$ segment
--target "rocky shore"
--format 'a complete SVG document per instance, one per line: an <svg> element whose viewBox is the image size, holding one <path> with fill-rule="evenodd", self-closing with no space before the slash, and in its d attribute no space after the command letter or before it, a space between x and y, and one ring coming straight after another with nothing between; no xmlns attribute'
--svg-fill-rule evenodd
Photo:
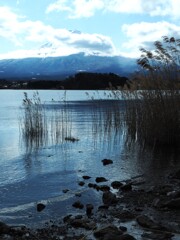
<svg viewBox="0 0 180 240"><path fill-rule="evenodd" d="M89 176L82 176L82 181L79 182L79 186L84 186L98 192L102 197L102 205L98 206L88 203L85 206L81 201L81 194L78 195L78 201L73 202L73 207L77 209L77 214L73 215L68 215L57 221L50 220L43 228L35 229L30 229L26 227L9 226L0 221L0 239L5 240L53 240L93 240L97 239L102 240L149 240L153 239L160 240L175 240L180 239L180 170L164 177L164 182L156 185L148 185L143 175L140 175L124 181L114 181L109 183L105 177L98 177L94 179ZM46 206L40 202L37 206L37 212L45 211ZM103 165L113 164L113 160L106 159L102 160ZM63 194L67 193L69 189L64 189ZM79 214L78 209L81 209ZM82 208L85 211L82 213Z"/></svg>

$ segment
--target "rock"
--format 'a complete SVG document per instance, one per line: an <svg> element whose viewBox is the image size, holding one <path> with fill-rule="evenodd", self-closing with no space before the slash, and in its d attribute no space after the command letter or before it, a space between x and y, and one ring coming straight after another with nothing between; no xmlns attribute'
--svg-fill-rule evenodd
<svg viewBox="0 0 180 240"><path fill-rule="evenodd" d="M124 234L120 236L119 239L120 240L137 240L131 235L128 234ZM114 238L113 240L115 240ZM109 240L110 240L110 239L109 238ZM117 238L117 240L118 240L118 239Z"/></svg>
<svg viewBox="0 0 180 240"><path fill-rule="evenodd" d="M9 226L2 222L0 222L0 234L5 234L9 233L11 228Z"/></svg>
<svg viewBox="0 0 180 240"><path fill-rule="evenodd" d="M100 186L99 186L96 184L94 184L94 188L98 191L100 190Z"/></svg>
<svg viewBox="0 0 180 240"><path fill-rule="evenodd" d="M120 189L123 191L128 191L132 190L132 183L127 183L123 185L123 187L122 185Z"/></svg>
<svg viewBox="0 0 180 240"><path fill-rule="evenodd" d="M157 229L157 226L155 222L147 216L145 215L139 215L136 219L139 225L143 227L153 229Z"/></svg>
<svg viewBox="0 0 180 240"><path fill-rule="evenodd" d="M103 193L102 199L104 204L107 205L112 205L117 203L118 201L117 197L116 196L116 195L109 191L107 191Z"/></svg>
<svg viewBox="0 0 180 240"><path fill-rule="evenodd" d="M72 216L72 214L68 215L63 218L63 222L65 223L70 221Z"/></svg>
<svg viewBox="0 0 180 240"><path fill-rule="evenodd" d="M65 137L65 140L68 141L72 142L79 141L79 139L78 138L70 137Z"/></svg>
<svg viewBox="0 0 180 240"><path fill-rule="evenodd" d="M173 191L173 187L170 185L163 185L160 187L159 188L157 192L161 195L167 195L168 192Z"/></svg>
<svg viewBox="0 0 180 240"><path fill-rule="evenodd" d="M111 214L114 218L118 218L119 219L123 222L129 221L134 219L136 216L132 211L126 210L116 209L114 210L113 210L110 212Z"/></svg>
<svg viewBox="0 0 180 240"><path fill-rule="evenodd" d="M84 205L79 201L74 202L72 205L72 206L76 208L83 209Z"/></svg>
<svg viewBox="0 0 180 240"><path fill-rule="evenodd" d="M86 176L82 176L83 179L86 180L90 179L92 177L88 176L84 175Z"/></svg>
<svg viewBox="0 0 180 240"><path fill-rule="evenodd" d="M75 196L77 197L81 197L81 193L76 193Z"/></svg>
<svg viewBox="0 0 180 240"><path fill-rule="evenodd" d="M113 164L113 161L109 159L103 159L102 162L104 166L106 165Z"/></svg>
<svg viewBox="0 0 180 240"><path fill-rule="evenodd" d="M108 181L106 178L102 177L97 177L96 180L97 183Z"/></svg>
<svg viewBox="0 0 180 240"><path fill-rule="evenodd" d="M106 192L104 191L110 191L110 187L107 185L101 185L99 186L98 186L100 191Z"/></svg>
<svg viewBox="0 0 180 240"><path fill-rule="evenodd" d="M128 234L119 235L111 233L110 233L106 235L105 236L104 238L100 238L100 239L105 240L136 240L134 237Z"/></svg>
<svg viewBox="0 0 180 240"><path fill-rule="evenodd" d="M120 226L119 229L124 232L128 231L127 230L127 227L123 226Z"/></svg>
<svg viewBox="0 0 180 240"><path fill-rule="evenodd" d="M172 198L179 198L180 196L180 190L176 191L169 192L168 191L167 196L170 196Z"/></svg>
<svg viewBox="0 0 180 240"><path fill-rule="evenodd" d="M94 184L93 183L89 183L88 186L89 188L93 188L94 186Z"/></svg>
<svg viewBox="0 0 180 240"><path fill-rule="evenodd" d="M106 210L110 207L106 205L102 205L98 207L98 210Z"/></svg>
<svg viewBox="0 0 180 240"><path fill-rule="evenodd" d="M82 219L83 217L83 215L77 215L76 214L75 219Z"/></svg>
<svg viewBox="0 0 180 240"><path fill-rule="evenodd" d="M112 240L112 239L114 240L116 236L117 237L118 237L122 235L123 233L122 231L117 228L117 227L113 225L108 225L110 226L107 226L98 230L97 229L94 233L94 236L97 238L105 239L106 236L106 239ZM108 236L110 237L112 238L108 238ZM113 239L112 237L113 235Z"/></svg>
<svg viewBox="0 0 180 240"><path fill-rule="evenodd" d="M173 209L180 209L180 198L177 198L170 200L163 204L164 207L167 207Z"/></svg>
<svg viewBox="0 0 180 240"><path fill-rule="evenodd" d="M84 186L85 183L82 181L81 180L78 184L80 185L78 186Z"/></svg>
<svg viewBox="0 0 180 240"><path fill-rule="evenodd" d="M123 184L119 181L113 181L111 184L111 186L115 189L119 189Z"/></svg>
<svg viewBox="0 0 180 240"><path fill-rule="evenodd" d="M175 172L175 173L170 176L175 179L180 179L180 168L179 170Z"/></svg>
<svg viewBox="0 0 180 240"><path fill-rule="evenodd" d="M83 228L87 230L91 230L96 228L96 226L95 222L90 221L85 219L72 219L70 223L71 226L75 228Z"/></svg>
<svg viewBox="0 0 180 240"><path fill-rule="evenodd" d="M63 193L67 193L69 190L70 189L65 189L64 188Z"/></svg>
<svg viewBox="0 0 180 240"><path fill-rule="evenodd" d="M170 233L162 233L164 232L159 233L155 233L151 232L153 233L143 233L141 236L146 239L150 239L154 240L152 239L157 240L157 239L160 240L171 240L171 239L173 235Z"/></svg>
<svg viewBox="0 0 180 240"><path fill-rule="evenodd" d="M86 204L86 212L87 216L91 216L92 215L92 211L94 208L92 204Z"/></svg>
<svg viewBox="0 0 180 240"><path fill-rule="evenodd" d="M45 209L46 206L42 203L38 203L37 206L37 211L40 212Z"/></svg>

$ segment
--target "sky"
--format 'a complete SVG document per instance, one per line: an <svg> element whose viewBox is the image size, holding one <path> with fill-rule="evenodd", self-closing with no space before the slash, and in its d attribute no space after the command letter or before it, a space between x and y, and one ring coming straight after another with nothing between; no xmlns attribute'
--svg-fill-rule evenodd
<svg viewBox="0 0 180 240"><path fill-rule="evenodd" d="M81 52L88 54L106 55L110 56L119 55L129 57L137 57L140 55L139 48L142 47L149 49L153 49L153 42L157 40L162 40L162 36L166 36L180 38L180 0L0 0L0 59L15 58L37 57L58 56L64 56Z"/></svg>

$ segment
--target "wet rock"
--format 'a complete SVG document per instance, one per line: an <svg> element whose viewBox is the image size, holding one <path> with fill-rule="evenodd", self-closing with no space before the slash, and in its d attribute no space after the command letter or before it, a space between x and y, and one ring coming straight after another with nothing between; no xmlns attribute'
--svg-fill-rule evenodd
<svg viewBox="0 0 180 240"><path fill-rule="evenodd" d="M102 162L104 166L106 165L113 164L113 161L109 159L103 159Z"/></svg>
<svg viewBox="0 0 180 240"><path fill-rule="evenodd" d="M5 234L9 233L11 228L9 226L2 222L0 222L0 234Z"/></svg>
<svg viewBox="0 0 180 240"><path fill-rule="evenodd" d="M122 232L126 232L127 231L127 227L123 226L120 226L119 228Z"/></svg>
<svg viewBox="0 0 180 240"><path fill-rule="evenodd" d="M63 218L63 222L65 223L70 221L72 216L72 214L70 214L68 215Z"/></svg>
<svg viewBox="0 0 180 240"><path fill-rule="evenodd" d="M94 188L98 191L100 190L100 186L96 184L94 184Z"/></svg>
<svg viewBox="0 0 180 240"><path fill-rule="evenodd" d="M167 207L173 209L180 209L180 198L177 198L170 200L163 204L164 207Z"/></svg>
<svg viewBox="0 0 180 240"><path fill-rule="evenodd" d="M118 235L112 233L108 233L110 234L105 235L105 237L99 239L106 240L137 240L135 238L128 234L120 235L122 236Z"/></svg>
<svg viewBox="0 0 180 240"><path fill-rule="evenodd" d="M72 219L70 223L71 226L75 228L83 228L87 230L91 230L96 228L96 224L95 222L84 219Z"/></svg>
<svg viewBox="0 0 180 240"><path fill-rule="evenodd" d="M76 193L75 196L77 197L81 197L81 193Z"/></svg>
<svg viewBox="0 0 180 240"><path fill-rule="evenodd" d="M160 230L165 230L165 228L159 225L152 220L152 219L145 215L139 215L136 219L139 225L145 228Z"/></svg>
<svg viewBox="0 0 180 240"><path fill-rule="evenodd" d="M123 222L129 221L134 219L136 216L132 211L120 209L117 209L110 211L110 213L114 218L118 218L119 219Z"/></svg>
<svg viewBox="0 0 180 240"><path fill-rule="evenodd" d="M180 190L176 191L169 192L168 191L167 196L170 196L172 198L179 198L180 196Z"/></svg>
<svg viewBox="0 0 180 240"><path fill-rule="evenodd" d="M94 186L94 184L93 183L89 183L88 186L89 188L93 188Z"/></svg>
<svg viewBox="0 0 180 240"><path fill-rule="evenodd" d="M173 191L173 187L170 185L163 185L159 187L157 191L158 194L161 195L167 195L168 192Z"/></svg>
<svg viewBox="0 0 180 240"><path fill-rule="evenodd" d="M171 175L171 178L178 179L180 179L180 168L179 170L175 172L175 173Z"/></svg>
<svg viewBox="0 0 180 240"><path fill-rule="evenodd" d="M91 216L92 215L92 211L94 208L92 204L86 204L86 212L87 216Z"/></svg>
<svg viewBox="0 0 180 240"><path fill-rule="evenodd" d="M37 206L37 211L40 212L45 209L46 205L45 207L45 204L42 203L38 203Z"/></svg>
<svg viewBox="0 0 180 240"><path fill-rule="evenodd" d="M173 235L170 233L162 233L164 232L160 233L155 233L151 232L153 233L143 233L141 236L146 239L150 239L154 240L152 239L157 240L157 239L160 240L171 240Z"/></svg>
<svg viewBox="0 0 180 240"><path fill-rule="evenodd" d="M110 207L106 205L102 205L98 207L98 210L106 210Z"/></svg>
<svg viewBox="0 0 180 240"><path fill-rule="evenodd" d="M139 215L136 219L139 225L146 228L152 228L156 225L155 224L148 216L143 215Z"/></svg>
<svg viewBox="0 0 180 240"><path fill-rule="evenodd" d="M79 186L84 186L85 184L85 182L81 181L77 184L79 184Z"/></svg>
<svg viewBox="0 0 180 240"><path fill-rule="evenodd" d="M111 184L111 186L115 189L120 189L118 188L122 187L123 184L119 181L113 181Z"/></svg>
<svg viewBox="0 0 180 240"><path fill-rule="evenodd" d="M97 183L108 181L106 178L102 177L97 177L96 180Z"/></svg>
<svg viewBox="0 0 180 240"><path fill-rule="evenodd" d="M70 189L65 189L64 188L63 193L67 193L69 190Z"/></svg>
<svg viewBox="0 0 180 240"><path fill-rule="evenodd" d="M116 237L120 237L123 233L122 231L117 228L117 227L113 225L108 225L110 226L107 226L103 228L99 229L94 232L94 236L97 238L102 239L108 239L111 240L109 239L113 240L111 239L115 240Z"/></svg>
<svg viewBox="0 0 180 240"><path fill-rule="evenodd" d="M116 196L116 195L109 191L107 191L103 193L102 199L104 204L107 205L112 205L117 203L118 201L117 197Z"/></svg>
<svg viewBox="0 0 180 240"><path fill-rule="evenodd" d="M82 176L83 179L86 180L90 179L92 177L88 176L84 175L86 176Z"/></svg>
<svg viewBox="0 0 180 240"><path fill-rule="evenodd" d="M82 219L83 217L83 215L77 215L76 214L75 219Z"/></svg>
<svg viewBox="0 0 180 240"><path fill-rule="evenodd" d="M68 141L72 142L79 141L79 139L78 138L70 137L65 137L65 140Z"/></svg>
<svg viewBox="0 0 180 240"><path fill-rule="evenodd" d="M98 186L100 191L106 192L104 191L110 191L110 187L107 185L101 185L99 186Z"/></svg>
<svg viewBox="0 0 180 240"><path fill-rule="evenodd" d="M84 205L79 201L74 202L72 205L72 206L76 208L83 209Z"/></svg>
<svg viewBox="0 0 180 240"><path fill-rule="evenodd" d="M123 185L123 187L122 185L120 189L123 191L128 191L132 190L132 183L127 183Z"/></svg>
<svg viewBox="0 0 180 240"><path fill-rule="evenodd" d="M152 206L156 208L161 208L162 207L162 203L160 199L161 198L155 198L152 203Z"/></svg>
<svg viewBox="0 0 180 240"><path fill-rule="evenodd" d="M137 240L131 235L127 234L123 234L123 235L119 237L119 240ZM113 240L115 240L114 238ZM110 240L110 239L109 238L109 240ZM117 238L117 240L118 240L118 239Z"/></svg>

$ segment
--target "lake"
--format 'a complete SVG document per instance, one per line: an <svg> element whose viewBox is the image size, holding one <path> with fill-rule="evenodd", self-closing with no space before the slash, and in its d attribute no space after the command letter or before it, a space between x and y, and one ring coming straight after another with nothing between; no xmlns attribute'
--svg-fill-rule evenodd
<svg viewBox="0 0 180 240"><path fill-rule="evenodd" d="M44 138L35 140L24 138L22 130L24 115L24 110L22 104L24 96L24 91L20 90L0 90L0 167L0 219L9 224L26 224L30 226L36 225L51 218L55 219L74 212L72 203L79 198L74 194L79 193L83 196L81 199L83 203L101 203L101 195L93 190L87 188L87 183L94 182L96 177L106 177L109 181L116 180L125 180L143 173L147 177L148 181L158 181L172 168L176 166L177 157L175 152L164 151L164 152L141 151L136 144L128 144L125 134L125 130L121 121L121 115L124 110L124 104L122 99L115 100L109 91L69 91L43 90L38 91L43 107L47 121L47 134ZM36 210L36 205L40 202L46 203L46 209L39 213ZM82 188L78 183L83 180L82 175L92 176L86 183ZM113 164L104 167L101 160L106 158L113 160ZM32 98L35 91L31 90L27 90L28 97ZM60 121L61 125L57 125L57 119L61 119ZM68 189L68 193L63 193L63 189ZM76 141L71 141L72 137ZM168 159L172 161L165 161Z"/></svg>

